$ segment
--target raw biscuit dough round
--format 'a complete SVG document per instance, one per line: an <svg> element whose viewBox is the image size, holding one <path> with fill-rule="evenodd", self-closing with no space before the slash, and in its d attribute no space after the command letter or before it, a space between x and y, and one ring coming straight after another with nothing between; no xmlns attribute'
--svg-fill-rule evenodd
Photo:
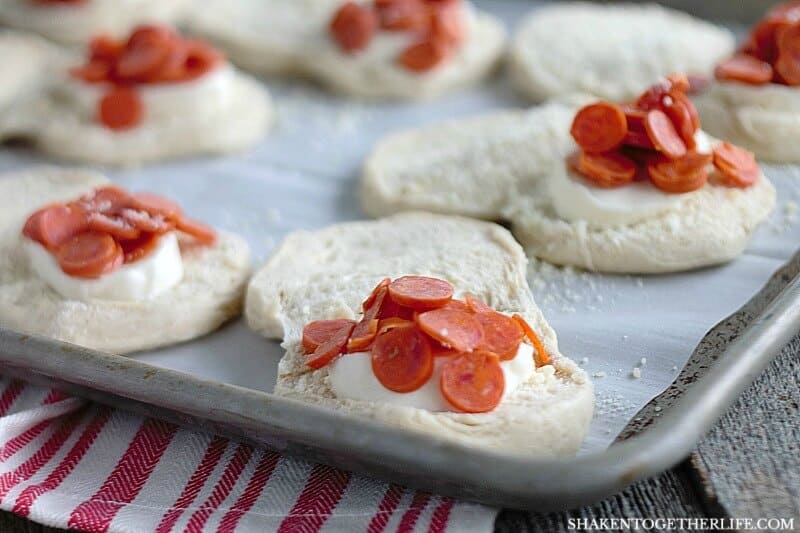
<svg viewBox="0 0 800 533"><path fill-rule="evenodd" d="M328 22L344 0L249 0L233 3L223 0L208 0L204 9L195 11L189 21L190 29L207 38L226 51L233 62L252 72L267 75L279 74L311 77L344 94L364 98L428 99L451 90L472 84L486 76L496 65L502 53L505 41L505 31L501 22L492 16L467 7L471 14L467 40L446 63L424 74L411 73L397 64L396 57L408 37L404 34L379 33L371 46L379 50L369 49L364 53L350 55L341 52L328 36ZM393 42L391 46L376 44L380 40Z"/></svg>
<svg viewBox="0 0 800 533"><path fill-rule="evenodd" d="M753 152L760 159L778 163L800 163L800 152L795 144L800 135L800 88L774 84L755 86L734 82L713 82L703 93L693 99L701 118L704 128L714 136L728 140Z"/></svg>
<svg viewBox="0 0 800 533"><path fill-rule="evenodd" d="M622 4L600 5L581 2L555 4L534 10L521 24L512 39L509 54L510 70L514 84L520 91L535 101L573 92L589 93L605 99L620 101L634 98L660 78L676 72L710 75L718 61L731 53L736 45L731 32L683 13L654 4Z"/></svg>
<svg viewBox="0 0 800 533"><path fill-rule="evenodd" d="M346 223L311 232L299 232L289 235L265 266L251 279L246 302L246 317L251 328L270 338L282 338L287 354L280 360L276 394L354 413L414 431L423 432L463 444L540 457L569 456L576 454L592 418L594 391L590 381L578 366L559 352L556 336L533 300L526 279L527 257L508 231L494 224L465 218L421 213L407 213L376 221ZM522 314L542 338L554 364L537 369L533 376L492 412L480 414L437 412L379 403L336 398L330 386L327 368L311 372L305 365L300 343L303 326L311 320L342 317L357 318L362 300L381 278L420 273L449 280L456 288L456 298L469 291L501 312Z"/></svg>
<svg viewBox="0 0 800 533"><path fill-rule="evenodd" d="M146 109L144 122L134 128L122 131L111 130L98 122L94 113L88 113L62 94L63 87L52 81L41 83L36 97L0 116L0 134L28 139L44 152L67 160L100 165L133 166L169 159L208 154L223 154L242 150L258 142L266 133L272 122L272 103L267 89L258 81L226 65L231 71L231 93L227 105L202 113L184 113L174 117L148 121ZM69 65L79 64L80 60L71 58L60 58L58 72L65 72Z"/></svg>
<svg viewBox="0 0 800 533"><path fill-rule="evenodd" d="M35 32L53 40L67 44L83 44L99 32L117 37L124 37L135 26L145 23L174 23L179 21L191 4L191 0L93 0L77 5L55 5L37 6L33 0L0 0L0 23L16 28Z"/></svg>
<svg viewBox="0 0 800 533"><path fill-rule="evenodd" d="M122 354L155 348L185 341L207 334L240 313L242 300L250 272L250 252L247 243L241 237L221 231L216 245L209 247L198 246L188 240L181 240L185 275L178 285L153 299L140 302L91 301L85 302L66 300L54 291L31 271L20 232L26 218L35 209L48 202L74 199L96 187L110 183L102 175L86 171L40 167L0 177L0 325L15 330L41 335L103 351Z"/></svg>
<svg viewBox="0 0 800 533"><path fill-rule="evenodd" d="M470 118L453 120L393 134L380 141L366 161L361 182L361 201L364 211L375 216L416 209L509 221L513 232L529 254L562 265L569 265L597 271L627 273L658 273L679 271L730 261L744 250L753 231L774 209L775 189L763 175L755 186L745 189L733 189L711 184L669 212L640 223L608 228L593 228L584 223L564 221L556 214L549 199L548 182L556 172L564 172L564 158L577 148L569 133L571 121L580 104L576 102L554 102L525 111L504 111Z"/></svg>

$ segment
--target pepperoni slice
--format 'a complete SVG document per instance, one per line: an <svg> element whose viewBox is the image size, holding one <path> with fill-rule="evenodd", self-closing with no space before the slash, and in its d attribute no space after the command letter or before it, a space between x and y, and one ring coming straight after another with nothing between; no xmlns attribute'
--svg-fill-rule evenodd
<svg viewBox="0 0 800 533"><path fill-rule="evenodd" d="M400 318L389 318L385 319L380 319L378 326L378 336L386 332L399 327L408 327L414 325L414 321L407 320Z"/></svg>
<svg viewBox="0 0 800 533"><path fill-rule="evenodd" d="M373 11L354 2L350 1L343 5L335 14L330 25L331 34L333 39L345 53L352 53L366 49L371 41L378 27L378 21L377 16Z"/></svg>
<svg viewBox="0 0 800 533"><path fill-rule="evenodd" d="M155 216L160 215L168 219L176 219L182 216L183 212L180 206L175 202L162 196L156 194L144 192L138 192L132 196L132 207L145 211L151 215Z"/></svg>
<svg viewBox="0 0 800 533"><path fill-rule="evenodd" d="M634 162L622 154L615 152L611 152L599 154L592 154L581 152L575 156L572 164L575 165L580 174L597 187L608 188L616 188L627 184L634 180L636 172L636 166Z"/></svg>
<svg viewBox="0 0 800 533"><path fill-rule="evenodd" d="M122 209L131 206L132 202L131 196L127 191L115 186L108 186L96 189L91 193L79 199L78 202L85 210L106 213L116 214Z"/></svg>
<svg viewBox="0 0 800 533"><path fill-rule="evenodd" d="M325 343L346 327L355 325L355 321L347 319L335 319L331 320L322 320L314 321L306 325L303 330L302 339L302 344L304 351L308 354L313 354L321 344Z"/></svg>
<svg viewBox="0 0 800 533"><path fill-rule="evenodd" d="M770 83L773 78L773 67L768 63L750 55L738 54L725 60L718 64L714 72L716 79L726 81L733 81L755 85L760 85Z"/></svg>
<svg viewBox="0 0 800 533"><path fill-rule="evenodd" d="M362 311L366 312L366 310L372 307L377 299L385 294L385 289L389 289L388 288L391 282L390 278L385 278L380 281L372 291L370 295L363 301L362 306Z"/></svg>
<svg viewBox="0 0 800 533"><path fill-rule="evenodd" d="M193 40L186 40L183 44L184 51L186 57L182 75L177 81L188 81L196 79L214 69L224 61L224 56L217 50L203 41Z"/></svg>
<svg viewBox="0 0 800 533"><path fill-rule="evenodd" d="M664 112L659 109L653 109L648 112L644 122L647 133L657 150L667 156L673 159L679 158L685 155L687 151L686 145L676 130L671 120Z"/></svg>
<svg viewBox="0 0 800 533"><path fill-rule="evenodd" d="M792 86L796 85L800 85L800 24L795 24L781 30L778 34L777 44L778 46L778 57L774 64L774 68L778 75L783 79L785 83Z"/></svg>
<svg viewBox="0 0 800 533"><path fill-rule="evenodd" d="M690 151L681 159L655 158L648 164L648 171L653 185L664 192L673 193L684 193L693 191L701 188L706 184L708 177L707 167L711 162L711 156L707 154L702 154L695 151Z"/></svg>
<svg viewBox="0 0 800 533"><path fill-rule="evenodd" d="M401 305L395 302L390 298L386 298L378 314L378 319L398 318L406 320L413 320L416 311L412 308Z"/></svg>
<svg viewBox="0 0 800 533"><path fill-rule="evenodd" d="M371 357L373 373L381 384L388 389L395 392L404 393L411 392L420 388L432 377L434 362L429 339L413 324L406 327L397 327L389 330L377 337L372 348Z"/></svg>
<svg viewBox="0 0 800 533"><path fill-rule="evenodd" d="M124 255L124 263L133 263L148 256L155 250L159 243L160 239L160 235L151 233L142 233L138 238L130 240L118 240Z"/></svg>
<svg viewBox="0 0 800 533"><path fill-rule="evenodd" d="M402 51L398 59L399 63L406 69L413 72L421 73L431 70L443 62L449 55L450 49L444 40L432 36L409 46Z"/></svg>
<svg viewBox="0 0 800 533"><path fill-rule="evenodd" d="M616 148L623 142L628 131L628 126L625 113L619 105L607 102L600 102L582 108L575 116L570 131L573 138L580 147L586 152L595 153L607 152Z"/></svg>
<svg viewBox="0 0 800 533"><path fill-rule="evenodd" d="M477 352L470 354L464 354L450 359L443 365L440 383L440 389L447 402L460 411L468 413L481 413L490 411L499 405L505 391L505 378L501 367L497 358L484 352Z"/></svg>
<svg viewBox="0 0 800 533"><path fill-rule="evenodd" d="M217 237L216 232L209 226L203 223L189 219L185 217L180 217L175 223L176 229L194 238L204 245L211 245L215 244Z"/></svg>
<svg viewBox="0 0 800 533"><path fill-rule="evenodd" d="M89 83L97 83L106 81L108 78L112 69L111 65L106 62L93 60L84 65L70 68L69 71L70 76Z"/></svg>
<svg viewBox="0 0 800 533"><path fill-rule="evenodd" d="M124 43L108 35L100 35L91 39L89 43L89 53L91 61L99 61L107 63L116 61L121 55L126 47Z"/></svg>
<svg viewBox="0 0 800 533"><path fill-rule="evenodd" d="M482 325L472 313L452 309L440 308L417 315L416 322L422 330L435 340L458 351L465 352L472 351L480 345L484 337Z"/></svg>
<svg viewBox="0 0 800 533"><path fill-rule="evenodd" d="M134 127L140 124L144 117L144 105L138 93L135 89L127 87L116 87L111 89L101 98L99 106L99 121L109 129L117 131L126 130Z"/></svg>
<svg viewBox="0 0 800 533"><path fill-rule="evenodd" d="M743 149L729 143L725 142L715 148L713 152L713 161L715 166L721 173L725 184L732 187L746 188L752 185L759 179L761 172L753 154Z"/></svg>
<svg viewBox="0 0 800 533"><path fill-rule="evenodd" d="M317 348L306 360L306 365L315 370L322 368L330 363L336 358L342 354L355 325L352 323L348 323L327 340L320 344Z"/></svg>
<svg viewBox="0 0 800 533"><path fill-rule="evenodd" d="M93 279L109 273L117 269L123 264L124 258L122 249L110 235L104 233L86 232L75 236L60 246L56 253L56 257L62 270L70 276Z"/></svg>
<svg viewBox="0 0 800 533"><path fill-rule="evenodd" d="M521 315L516 314L511 318L522 328L525 333L525 335L534 348L534 356L537 367L545 366L550 364L550 358L543 343L533 329Z"/></svg>
<svg viewBox="0 0 800 533"><path fill-rule="evenodd" d="M132 33L123 52L116 62L115 71L116 76L123 80L140 81L149 81L157 77L160 71L167 62L175 36L170 30L157 26L145 26L137 29Z"/></svg>
<svg viewBox="0 0 800 533"><path fill-rule="evenodd" d="M425 4L420 0L376 0L375 5L379 16L381 28L390 31L423 31L428 29L431 24L431 16Z"/></svg>
<svg viewBox="0 0 800 533"><path fill-rule="evenodd" d="M670 95L664 99L663 110L672 122L681 138L689 150L693 149L697 146L694 137L696 131L695 120L696 111L690 100L682 93L675 93L674 95Z"/></svg>
<svg viewBox="0 0 800 533"><path fill-rule="evenodd" d="M465 297L466 304L473 313L478 313L495 312L492 308L478 299L474 295L467 293Z"/></svg>
<svg viewBox="0 0 800 533"><path fill-rule="evenodd" d="M754 27L745 46L743 51L765 62L772 63L778 58L778 36L781 31L792 24L792 21L786 20L782 14L777 13L772 15L768 15Z"/></svg>
<svg viewBox="0 0 800 533"><path fill-rule="evenodd" d="M363 311L363 316L354 329L348 342L347 349L348 352L360 351L367 348L371 344L378 332L379 316L382 309L387 298L388 293L387 278L381 281L375 288L372 293L362 305Z"/></svg>
<svg viewBox="0 0 800 533"><path fill-rule="evenodd" d="M516 321L509 317L495 311L478 313L476 317L483 327L484 337L482 342L477 349L497 355L501 361L513 359L516 355L520 345L525 335L523 330Z"/></svg>
<svg viewBox="0 0 800 533"><path fill-rule="evenodd" d="M38 210L28 218L23 229L23 234L30 239L38 242L51 251L56 249L76 235L86 230L88 226L86 213L76 206L68 206L56 204Z"/></svg>
<svg viewBox="0 0 800 533"><path fill-rule="evenodd" d="M160 215L152 215L145 211L141 210L127 208L122 210L120 214L125 221L134 227L142 231L151 233L162 234L172 230L175 226L174 223Z"/></svg>
<svg viewBox="0 0 800 533"><path fill-rule="evenodd" d="M88 228L93 231L101 233L106 233L116 238L123 239L135 239L139 237L141 232L140 228L133 225L127 220L121 217L113 216L98 212L93 212L88 214Z"/></svg>
<svg viewBox="0 0 800 533"><path fill-rule="evenodd" d="M443 306L442 305L441 309L447 309L460 311L470 313L474 313L473 309L465 302L458 300L453 299Z"/></svg>
<svg viewBox="0 0 800 533"><path fill-rule="evenodd" d="M388 293L392 300L401 305L415 309L425 310L440 307L452 299L454 290L452 285L448 282L440 279L422 276L405 276L392 281L388 288Z"/></svg>

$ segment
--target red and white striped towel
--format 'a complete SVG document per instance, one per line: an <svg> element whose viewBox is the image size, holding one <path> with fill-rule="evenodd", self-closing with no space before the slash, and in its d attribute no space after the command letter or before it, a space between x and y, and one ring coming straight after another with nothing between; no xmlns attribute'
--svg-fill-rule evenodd
<svg viewBox="0 0 800 533"><path fill-rule="evenodd" d="M0 377L0 508L47 525L91 532L248 531L314 532L319 531L491 531L497 510L398 487L324 466L312 464L216 436L181 429L171 424L141 417Z"/></svg>

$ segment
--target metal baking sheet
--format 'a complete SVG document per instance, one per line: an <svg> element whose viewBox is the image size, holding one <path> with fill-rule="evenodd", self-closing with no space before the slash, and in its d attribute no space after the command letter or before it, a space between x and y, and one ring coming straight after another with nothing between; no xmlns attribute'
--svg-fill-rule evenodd
<svg viewBox="0 0 800 533"><path fill-rule="evenodd" d="M289 452L420 487L500 505L536 508L571 505L598 497L680 460L743 384L768 360L796 324L790 317L776 324L760 324L748 339L750 365L719 370L691 389L681 406L703 401L700 413L676 406L657 412L658 424L634 442L606 448L644 405L670 385L701 338L715 324L744 304L789 257L800 236L793 210L800 195L798 169L767 167L767 175L776 182L781 200L777 214L758 233L746 255L727 266L671 276L651 277L591 275L534 262L528 275L535 297L559 335L562 351L582 363L593 378L597 391L596 415L579 460L547 463L461 448L425 436L399 435L398 431L264 394L273 388L280 346L256 336L240 320L201 340L124 359L3 332L0 345L2 372L65 383L71 391L148 413L247 437ZM352 102L297 82L269 82L279 119L274 131L256 149L232 157L174 162L141 169L108 172L112 179L130 188L151 190L178 197L193 215L246 236L260 263L287 232L362 217L355 193L361 162L379 136L397 129L500 108L527 106L500 77L490 83L436 102L421 104ZM512 26L535 2L477 1L480 6L500 15ZM0 170L9 170L46 161L36 154L18 147L0 152ZM781 304L793 312L794 291ZM401 443L412 448L386 447L385 442ZM632 378L631 371L638 366L642 379ZM658 439L668 435L669 449Z"/></svg>

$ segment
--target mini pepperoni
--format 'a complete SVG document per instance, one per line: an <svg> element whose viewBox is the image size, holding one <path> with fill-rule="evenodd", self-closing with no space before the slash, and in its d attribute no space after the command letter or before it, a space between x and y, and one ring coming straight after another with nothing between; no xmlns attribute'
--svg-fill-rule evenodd
<svg viewBox="0 0 800 533"><path fill-rule="evenodd" d="M425 4L420 0L376 0L375 5L379 16L381 28L390 31L423 31L428 29L431 24L431 15Z"/></svg>
<svg viewBox="0 0 800 533"><path fill-rule="evenodd" d="M91 61L113 62L117 60L123 52L125 48L125 43L114 38L108 35L100 35L93 38L89 43L89 53Z"/></svg>
<svg viewBox="0 0 800 533"><path fill-rule="evenodd" d="M483 340L484 336L482 325L472 313L451 309L441 308L419 314L415 319L421 329L435 340L456 350L464 352L471 351L478 347Z"/></svg>
<svg viewBox="0 0 800 533"><path fill-rule="evenodd" d="M584 151L595 153L607 152L616 148L623 142L628 131L627 119L624 110L618 105L607 102L600 102L582 108L575 116L570 131L573 138Z"/></svg>
<svg viewBox="0 0 800 533"><path fill-rule="evenodd" d="M380 319L378 326L378 336L392 329L400 327L408 327L413 325L415 323L412 321L399 318L389 318L385 319Z"/></svg>
<svg viewBox="0 0 800 533"><path fill-rule="evenodd" d="M493 312L494 310L489 306L478 299L473 295L469 293L465 295L465 300L467 305L473 313L478 313Z"/></svg>
<svg viewBox="0 0 800 533"><path fill-rule="evenodd" d="M100 61L90 61L88 64L70 68L69 73L72 77L89 83L98 83L108 80L112 67L109 63Z"/></svg>
<svg viewBox="0 0 800 533"><path fill-rule="evenodd" d="M525 333L525 335L534 348L534 356L537 368L550 364L550 358L543 343L533 329L521 315L515 314L512 318L522 328Z"/></svg>
<svg viewBox="0 0 800 533"><path fill-rule="evenodd" d="M382 280L363 304L363 316L354 329L348 342L347 348L348 352L360 351L366 348L371 344L378 332L379 315L388 297L388 288L386 284L386 280Z"/></svg>
<svg viewBox="0 0 800 533"><path fill-rule="evenodd" d="M160 235L151 233L141 233L138 238L129 240L117 240L123 250L124 258L124 263L132 263L142 259L150 255L157 247L160 241Z"/></svg>
<svg viewBox="0 0 800 533"><path fill-rule="evenodd" d="M690 100L682 93L676 93L665 98L663 106L664 111L672 122L681 138L689 150L694 149L696 145L694 137L696 131L695 120L693 116L694 107Z"/></svg>
<svg viewBox="0 0 800 533"><path fill-rule="evenodd" d="M130 194L125 190L115 186L106 186L97 189L79 199L77 203L81 205L86 211L94 211L102 213L109 213L116 214L122 209L132 206L132 199Z"/></svg>
<svg viewBox="0 0 800 533"><path fill-rule="evenodd" d="M38 210L28 218L23 228L23 234L27 237L42 244L47 249L54 250L78 234L85 231L89 227L86 212L74 206L56 204Z"/></svg>
<svg viewBox="0 0 800 533"><path fill-rule="evenodd" d="M99 106L99 121L104 125L110 129L119 131L132 128L140 124L144 117L144 105L139 94L135 89L127 87L116 87L111 89L101 98Z"/></svg>
<svg viewBox="0 0 800 533"><path fill-rule="evenodd" d="M440 389L447 402L460 411L468 413L481 413L490 411L500 404L505 390L505 378L497 357L481 352L465 354L450 359L443 365L440 383Z"/></svg>
<svg viewBox="0 0 800 533"><path fill-rule="evenodd" d="M713 161L715 166L722 174L724 183L729 186L734 187L746 188L753 184L759 179L761 172L753 154L743 149L729 143L725 142L714 148L713 155Z"/></svg>
<svg viewBox="0 0 800 533"><path fill-rule="evenodd" d="M123 265L124 257L122 249L110 235L104 233L86 232L75 236L60 246L56 252L56 257L62 270L67 274L76 277L93 279L109 273Z"/></svg>
<svg viewBox="0 0 800 533"><path fill-rule="evenodd" d="M88 215L88 226L90 230L101 233L106 233L116 238L123 239L135 239L140 236L141 230L123 218L98 212L93 212Z"/></svg>
<svg viewBox="0 0 800 533"><path fill-rule="evenodd" d="M405 327L392 328L376 338L371 351L371 358L373 373L381 384L388 389L395 392L404 393L411 392L420 388L429 380L433 373L434 363L430 342L418 327L412 325Z"/></svg>
<svg viewBox="0 0 800 533"><path fill-rule="evenodd" d="M773 63L778 57L778 34L793 23L785 20L782 15L768 15L757 24L751 31L747 42L742 51L768 63Z"/></svg>
<svg viewBox="0 0 800 533"><path fill-rule="evenodd" d="M378 283L372 291L368 298L363 301L362 306L362 311L365 311L373 306L377 298L382 295L386 295L384 289L388 289L391 282L391 278L384 278Z"/></svg>
<svg viewBox="0 0 800 533"><path fill-rule="evenodd" d="M183 212L180 206L172 200L156 194L144 192L137 192L132 197L132 206L145 211L152 215L160 215L168 219L174 219L182 216Z"/></svg>
<svg viewBox="0 0 800 533"><path fill-rule="evenodd" d="M454 290L452 285L447 281L436 278L421 276L405 276L392 281L388 288L388 293L392 300L403 306L421 310L437 308L442 306L452 299Z"/></svg>
<svg viewBox="0 0 800 533"><path fill-rule="evenodd" d="M702 154L695 151L690 151L684 157L677 159L670 159L665 157L653 159L648 166L648 171L653 185L665 192L672 193L686 193L702 188L707 182L708 177L707 168L711 161L711 156L707 154Z"/></svg>
<svg viewBox="0 0 800 533"><path fill-rule="evenodd" d="M735 81L748 84L759 85L770 83L773 77L773 69L770 64L755 57L743 54L737 54L730 58L723 61L717 65L714 72L716 79L727 81Z"/></svg>
<svg viewBox="0 0 800 533"><path fill-rule="evenodd" d="M774 64L774 68L778 75L783 79L785 83L791 86L800 85L800 24L796 24L781 30L778 34L777 44L778 46L778 57Z"/></svg>
<svg viewBox="0 0 800 533"><path fill-rule="evenodd" d="M369 45L378 27L378 17L372 10L351 1L341 6L334 16L330 26L331 35L333 39L344 52L351 53L366 49Z"/></svg>
<svg viewBox="0 0 800 533"><path fill-rule="evenodd" d="M674 159L679 158L686 154L687 148L669 117L659 109L653 109L648 112L644 123L647 133L657 150L667 156Z"/></svg>
<svg viewBox="0 0 800 533"><path fill-rule="evenodd" d="M410 71L420 73L429 71L441 64L449 55L450 49L444 40L431 37L425 39L409 46L402 51L398 59L399 63L406 69Z"/></svg>
<svg viewBox="0 0 800 533"><path fill-rule="evenodd" d="M157 26L145 26L137 29L132 33L123 52L119 57L115 66L115 75L123 80L138 81L148 81L156 77L167 61L175 37L171 31L165 28Z"/></svg>
<svg viewBox="0 0 800 533"><path fill-rule="evenodd" d="M458 300L453 299L443 306L442 305L441 309L447 309L461 311L470 313L474 312L472 308L465 302Z"/></svg>
<svg viewBox="0 0 800 533"><path fill-rule="evenodd" d="M355 326L355 321L347 319L335 319L331 320L322 320L314 321L306 325L303 330L302 339L302 344L304 351L308 354L314 353L320 345L326 342L347 326Z"/></svg>
<svg viewBox="0 0 800 533"><path fill-rule="evenodd" d="M182 43L186 59L183 68L183 73L178 79L178 81L190 81L196 79L217 68L220 64L224 62L224 57L219 51L203 41L195 40L186 40Z"/></svg>
<svg viewBox="0 0 800 533"><path fill-rule="evenodd" d="M635 163L620 153L612 152L601 154L589 154L581 151L577 156L577 167L580 174L596 186L604 188L616 188L627 184L633 181L636 171Z"/></svg>
<svg viewBox="0 0 800 533"><path fill-rule="evenodd" d="M356 324L348 323L327 340L320 344L317 348L306 360L306 365L315 370L322 368L330 363L343 353L351 333Z"/></svg>
<svg viewBox="0 0 800 533"><path fill-rule="evenodd" d="M203 223L189 219L185 217L180 217L175 224L176 229L194 238L204 245L211 245L215 244L217 237L216 232L209 226Z"/></svg>
<svg viewBox="0 0 800 533"><path fill-rule="evenodd" d="M175 228L175 224L169 220L160 215L153 215L143 210L127 208L120 212L121 218L134 227L145 232L159 234L163 234L172 230Z"/></svg>
<svg viewBox="0 0 800 533"><path fill-rule="evenodd" d="M637 99L635 106L645 112L655 109L659 109L661 106L663 98L672 88L672 82L667 79L664 79L650 87Z"/></svg>
<svg viewBox="0 0 800 533"><path fill-rule="evenodd" d="M477 313L476 317L483 327L484 338L478 349L495 354L501 361L513 359L516 355L520 345L525 335L523 330L516 321L509 317L494 311Z"/></svg>

